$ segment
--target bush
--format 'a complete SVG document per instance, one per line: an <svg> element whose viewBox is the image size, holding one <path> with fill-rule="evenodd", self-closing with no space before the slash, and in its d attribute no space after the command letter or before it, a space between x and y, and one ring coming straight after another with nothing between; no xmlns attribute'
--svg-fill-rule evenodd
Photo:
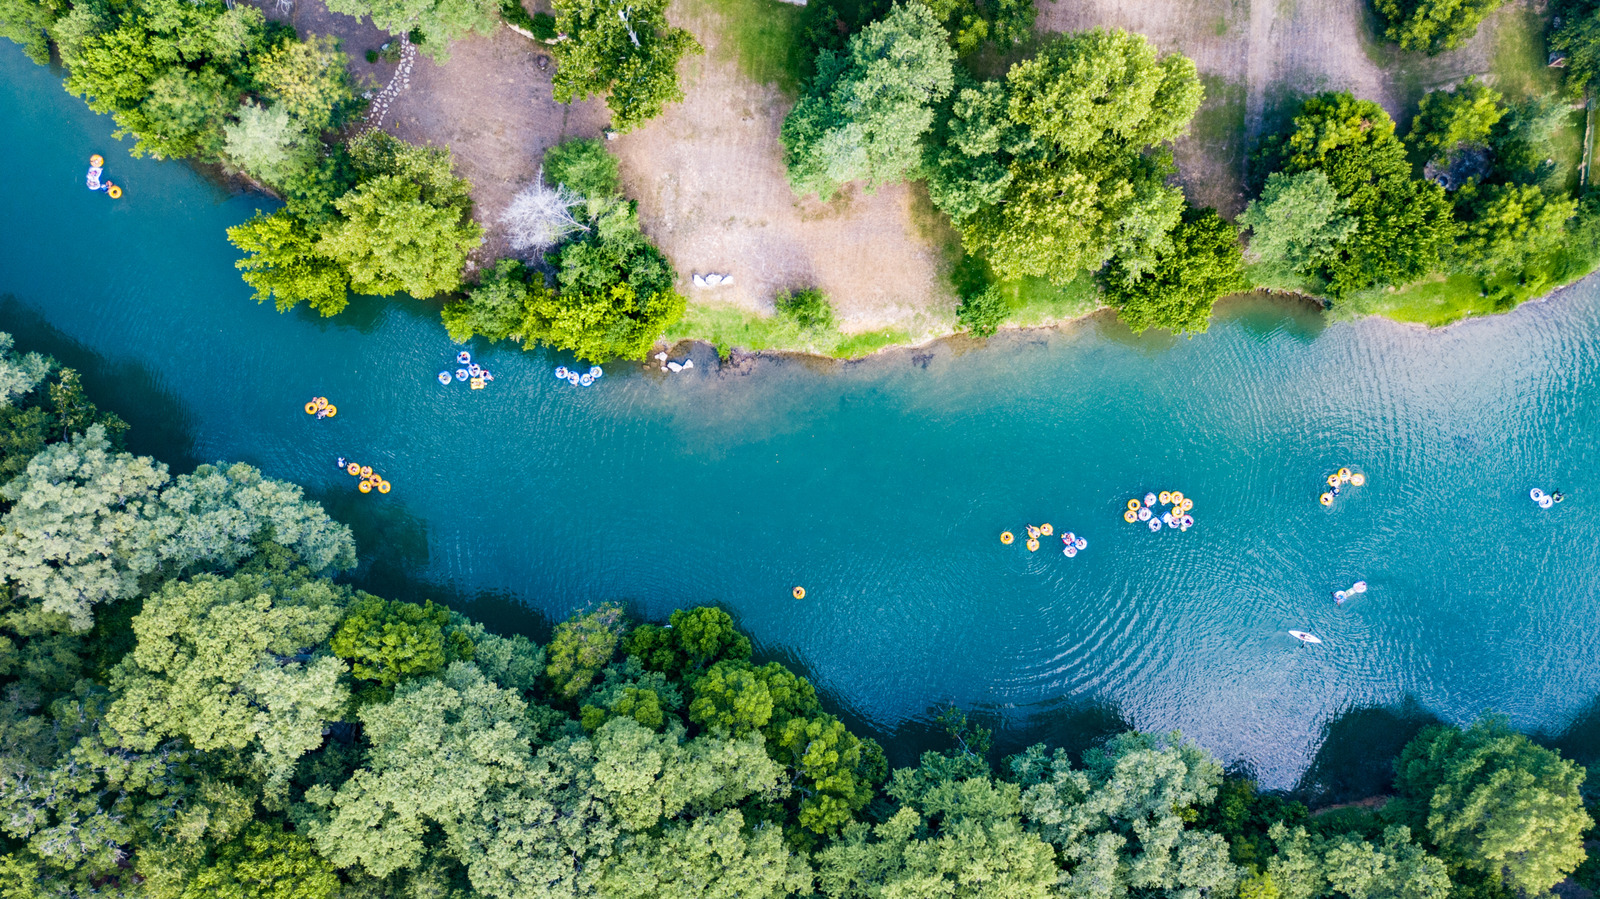
<svg viewBox="0 0 1600 899"><path fill-rule="evenodd" d="M835 317L834 310L823 292L815 287L802 290L782 293L776 299L775 303L778 313L794 322L802 328L809 330L821 330L830 329L835 326Z"/></svg>
<svg viewBox="0 0 1600 899"><path fill-rule="evenodd" d="M986 337L995 334L1010 316L1011 308L997 287L991 285L979 292L964 297L957 311L957 322L977 336Z"/></svg>

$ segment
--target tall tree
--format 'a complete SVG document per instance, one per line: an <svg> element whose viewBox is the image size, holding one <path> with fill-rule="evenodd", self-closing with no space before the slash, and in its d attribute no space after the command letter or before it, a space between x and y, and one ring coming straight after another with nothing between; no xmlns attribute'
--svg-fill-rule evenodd
<svg viewBox="0 0 1600 899"><path fill-rule="evenodd" d="M904 179L919 163L923 138L934 122L934 108L954 86L954 56L943 28L929 6L914 2L895 6L889 14L852 37L844 55L824 51L806 93L786 118L781 133L791 184L799 195L815 193L826 200L847 182L865 181L869 187Z"/></svg>
<svg viewBox="0 0 1600 899"><path fill-rule="evenodd" d="M1385 25L1384 36L1406 50L1419 51L1434 55L1457 47L1463 41L1473 36L1482 20L1501 6L1504 0L1375 0L1374 6Z"/></svg>
<svg viewBox="0 0 1600 899"><path fill-rule="evenodd" d="M1119 259L1113 259L1104 278L1109 302L1117 308L1120 319L1137 333L1156 326L1178 334L1197 334L1207 330L1212 309L1217 298L1244 290L1249 285L1244 276L1237 230L1210 209L1190 209L1170 235L1170 247L1157 252L1154 267L1134 277L1125 273Z"/></svg>
<svg viewBox="0 0 1600 899"><path fill-rule="evenodd" d="M329 0L328 7L331 11L357 17L370 16L374 25L393 34L401 35L416 32L421 36L420 49L438 62L446 61L449 56L449 44L473 32L488 34L496 26L498 5L494 0Z"/></svg>
<svg viewBox="0 0 1600 899"><path fill-rule="evenodd" d="M667 0L555 0L556 29L568 38L557 46L561 61L553 80L554 99L564 103L606 92L614 128L625 133L660 115L667 104L681 101L684 96L677 80L677 67L684 56L704 52L688 31L670 25L666 18Z"/></svg>
<svg viewBox="0 0 1600 899"><path fill-rule="evenodd" d="M1347 213L1348 203L1338 195L1324 172L1316 169L1293 175L1277 172L1270 175L1259 197L1251 201L1237 220L1239 227L1250 229L1249 255L1266 270L1266 279L1272 280L1308 275L1331 253L1354 233L1357 224Z"/></svg>

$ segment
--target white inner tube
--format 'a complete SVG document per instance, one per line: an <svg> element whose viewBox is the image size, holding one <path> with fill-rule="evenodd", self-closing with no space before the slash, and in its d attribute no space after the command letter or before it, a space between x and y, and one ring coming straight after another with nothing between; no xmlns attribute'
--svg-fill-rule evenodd
<svg viewBox="0 0 1600 899"><path fill-rule="evenodd" d="M1538 505L1543 509L1548 509L1552 507L1555 501L1549 496L1542 496L1538 501Z"/></svg>
<svg viewBox="0 0 1600 899"><path fill-rule="evenodd" d="M448 372L442 371L438 375L438 379L441 384L448 385L452 380L451 376Z"/></svg>
<svg viewBox="0 0 1600 899"><path fill-rule="evenodd" d="M464 369L458 369L455 374L456 379L459 381L464 381L468 379L468 372Z"/></svg>
<svg viewBox="0 0 1600 899"><path fill-rule="evenodd" d="M1536 502L1540 501L1545 495L1542 489L1536 487L1531 489L1529 494L1531 499Z"/></svg>
<svg viewBox="0 0 1600 899"><path fill-rule="evenodd" d="M1064 549L1064 555L1069 558L1073 558L1077 554L1077 550L1074 546L1069 546Z"/></svg>
<svg viewBox="0 0 1600 899"><path fill-rule="evenodd" d="M603 376L603 372L600 366L597 365L590 368L589 373L592 377L597 379Z"/></svg>
<svg viewBox="0 0 1600 899"><path fill-rule="evenodd" d="M1137 513L1137 518L1142 521L1149 521L1152 517L1152 513L1148 507L1142 507Z"/></svg>
<svg viewBox="0 0 1600 899"><path fill-rule="evenodd" d="M594 380L592 376L588 374L584 374L579 377L579 382L581 385L586 387L592 385Z"/></svg>
<svg viewBox="0 0 1600 899"><path fill-rule="evenodd" d="M569 373L566 379L568 383L575 386L579 384L580 380L580 374L570 372Z"/></svg>
<svg viewBox="0 0 1600 899"><path fill-rule="evenodd" d="M1350 587L1350 592L1359 594L1361 593L1365 593L1367 589L1367 585L1365 581L1358 581Z"/></svg>
<svg viewBox="0 0 1600 899"><path fill-rule="evenodd" d="M1087 540L1081 537L1076 539L1075 544L1076 549L1080 551L1087 549Z"/></svg>
<svg viewBox="0 0 1600 899"><path fill-rule="evenodd" d="M1153 493L1147 493L1144 499L1144 505L1148 507L1155 505L1157 501L1157 496Z"/></svg>
<svg viewBox="0 0 1600 899"><path fill-rule="evenodd" d="M1149 523L1149 527L1152 532L1156 532L1160 530L1162 526L1159 520L1152 519Z"/></svg>
<svg viewBox="0 0 1600 899"><path fill-rule="evenodd" d="M555 377L559 379L565 380L568 374L567 370L564 366L555 368Z"/></svg>

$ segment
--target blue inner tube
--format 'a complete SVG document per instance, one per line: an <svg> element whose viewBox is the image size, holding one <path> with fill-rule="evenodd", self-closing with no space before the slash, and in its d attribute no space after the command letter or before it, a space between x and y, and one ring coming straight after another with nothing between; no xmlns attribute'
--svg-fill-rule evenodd
<svg viewBox="0 0 1600 899"><path fill-rule="evenodd" d="M592 385L594 380L593 376L588 374L584 374L579 377L579 382L581 385L586 387Z"/></svg>
<svg viewBox="0 0 1600 899"><path fill-rule="evenodd" d="M455 374L456 379L459 381L466 381L469 376L466 369L458 369Z"/></svg>
<svg viewBox="0 0 1600 899"><path fill-rule="evenodd" d="M596 365L591 367L589 373L593 378L597 379L602 378L603 372L600 366Z"/></svg>
<svg viewBox="0 0 1600 899"><path fill-rule="evenodd" d="M566 379L568 383L575 386L579 384L580 380L580 374L569 372Z"/></svg>
<svg viewBox="0 0 1600 899"><path fill-rule="evenodd" d="M441 371L437 376L439 381L442 385L447 385L451 383L452 378L449 372L445 371Z"/></svg>
<svg viewBox="0 0 1600 899"><path fill-rule="evenodd" d="M471 354L467 351L463 350L458 354L457 359L458 363L465 365L471 363Z"/></svg>
<svg viewBox="0 0 1600 899"><path fill-rule="evenodd" d="M569 371L563 366L556 368L554 373L556 378L564 380L568 377Z"/></svg>

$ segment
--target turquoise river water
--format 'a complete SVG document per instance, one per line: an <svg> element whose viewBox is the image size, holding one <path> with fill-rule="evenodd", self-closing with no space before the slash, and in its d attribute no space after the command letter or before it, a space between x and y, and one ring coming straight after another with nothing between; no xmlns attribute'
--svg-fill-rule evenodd
<svg viewBox="0 0 1600 899"><path fill-rule="evenodd" d="M1600 601L1599 288L1594 280L1508 315L1431 332L1376 320L1326 326L1317 314L1257 300L1230 304L1206 336L1133 338L1113 321L893 354L850 365L767 359L742 372L716 371L713 355L682 376L616 363L594 389L570 388L550 375L562 356L472 345L498 379L484 392L435 382L454 354L432 302L365 299L333 321L254 304L223 233L262 202L226 192L186 165L130 159L110 125L59 89L59 75L0 48L0 167L0 328L83 369L93 394L135 424L130 446L185 468L203 460L246 460L306 488L356 528L365 562L355 580L404 599L433 598L532 633L587 602L623 598L653 617L690 603L724 603L768 654L800 665L851 719L903 746L916 743L939 704L958 703L1016 735L1065 740L1096 708L1142 729L1177 728L1282 787L1310 764L1324 724L1350 708L1414 700L1434 715L1462 722L1491 707L1525 728L1559 731L1600 692L1595 623ZM1194 498L1197 527L1183 534L1123 523L1126 499L1166 487ZM999 544L998 533L1046 521L1090 540L1078 558ZM340 454L377 466L396 489L364 497L334 463ZM83 189L85 158L100 151L127 194L120 202ZM1319 507L1322 478L1344 464L1365 472L1370 483ZM336 420L312 421L300 407L318 393L339 405ZM1527 497L1531 486L1565 491L1567 502L1542 512ZM1360 578L1371 590L1339 607L1329 594ZM1286 630L1316 633L1322 646L1300 647Z"/></svg>

